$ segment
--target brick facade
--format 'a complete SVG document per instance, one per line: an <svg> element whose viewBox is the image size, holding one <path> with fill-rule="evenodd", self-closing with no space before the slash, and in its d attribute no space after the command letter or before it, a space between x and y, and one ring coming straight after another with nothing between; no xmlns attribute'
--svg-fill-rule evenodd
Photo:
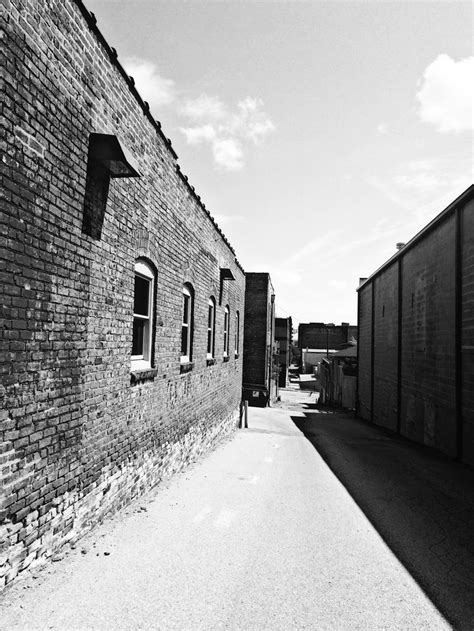
<svg viewBox="0 0 474 631"><path fill-rule="evenodd" d="M240 314L240 340L243 336L245 277L234 252L178 166L173 149L125 73L80 1L66 0L7 0L5 115L6 146L3 181L7 204L0 223L6 247L1 249L5 326L2 338L2 395L0 463L3 491L0 515L0 587L14 579L18 573L47 559L68 542L75 541L92 526L211 447L236 426L241 395L242 359L234 354L236 312ZM97 225L85 220L87 167L92 132L115 137L129 150L141 177L110 178L105 212ZM154 272L150 370L131 370L135 264L140 257ZM194 294L192 362L184 374L180 362L184 283L191 284ZM207 353L209 296L216 298L215 359L209 363ZM230 350L228 361L224 361L223 331L225 305L230 309ZM234 280L220 281L220 269L230 270Z"/></svg>
<svg viewBox="0 0 474 631"><path fill-rule="evenodd" d="M300 323L298 329L298 347L301 349L307 348L312 349L338 349L350 342L353 336L357 340L357 326L352 326L348 324L334 325L329 326L323 323Z"/></svg>
<svg viewBox="0 0 474 631"><path fill-rule="evenodd" d="M276 359L279 367L278 382L279 387L285 388L287 385L289 377L288 370L290 365L291 359L292 329L292 321L291 316L287 318L275 318L275 340L278 345L278 356Z"/></svg>
<svg viewBox="0 0 474 631"><path fill-rule="evenodd" d="M273 359L275 322L274 309L274 292L269 273L246 273L245 309L244 349L243 372L243 397L253 405L265 405L276 396L276 390L277 376L273 369Z"/></svg>
<svg viewBox="0 0 474 631"><path fill-rule="evenodd" d="M474 200L470 199L463 209L461 217L461 237L460 241L461 259L460 264L462 269L461 292L462 299L460 307L461 344L461 369L462 379L460 392L462 409L462 445L463 459L474 467Z"/></svg>
<svg viewBox="0 0 474 631"><path fill-rule="evenodd" d="M474 465L474 398L473 394L474 372L474 291L474 186L467 190L388 262L359 288L359 340L358 409L361 417L400 433L407 438L435 448Z"/></svg>
<svg viewBox="0 0 474 631"><path fill-rule="evenodd" d="M398 356L398 265L392 265L374 280L374 361L373 365L374 379L373 420L376 424L386 427L394 431L397 430L398 409L397 394Z"/></svg>

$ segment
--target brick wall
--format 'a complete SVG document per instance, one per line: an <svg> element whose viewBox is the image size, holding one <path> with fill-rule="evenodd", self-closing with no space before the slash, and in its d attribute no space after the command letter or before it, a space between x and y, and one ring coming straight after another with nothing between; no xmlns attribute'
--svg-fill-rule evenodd
<svg viewBox="0 0 474 631"><path fill-rule="evenodd" d="M388 428L394 431L397 429L398 415L397 389L398 375L398 263L389 267L374 280L374 367L374 374L373 421L377 424Z"/></svg>
<svg viewBox="0 0 474 631"><path fill-rule="evenodd" d="M372 309L372 286L369 284L359 291L358 337L358 412L361 417L366 420L371 420L372 416Z"/></svg>
<svg viewBox="0 0 474 631"><path fill-rule="evenodd" d="M474 463L474 315L474 201L474 187L470 187L395 257L370 278L359 290L359 364L358 384L359 412L362 417L396 431L412 440L428 445L470 464ZM374 333L373 356L374 374L372 380L371 369L372 357L370 331L372 324L371 289L374 293ZM401 293L399 297L398 274L399 265ZM372 397L374 402L373 414L369 411ZM400 389L400 410L396 408ZM401 320L398 313L399 299L401 303Z"/></svg>
<svg viewBox="0 0 474 631"><path fill-rule="evenodd" d="M403 256L402 297L402 331L401 346L402 350L401 379L402 396L401 403L401 433L409 438L437 448L454 457L456 450L455 365L455 219L454 215L443 222L414 247Z"/></svg>
<svg viewBox="0 0 474 631"><path fill-rule="evenodd" d="M324 324L320 323L301 323L298 329L298 347L301 349L305 348L318 349L330 348L331 349L336 349L350 341L353 335L357 340L357 326L341 325L328 327Z"/></svg>
<svg viewBox="0 0 474 631"><path fill-rule="evenodd" d="M243 371L243 385L245 390L247 386L260 386L270 393L271 399L276 393L275 379L271 369L274 338L274 292L270 277L267 273L246 273L245 308L244 348ZM251 392L256 388L250 388Z"/></svg>
<svg viewBox="0 0 474 631"><path fill-rule="evenodd" d="M1 277L5 289L2 358L0 471L4 491L0 508L0 587L14 579L18 573L52 556L63 545L78 538L93 525L212 446L235 427L241 395L242 359L233 357L235 312L239 310L242 340L245 278L233 251L179 168L171 146L117 63L114 52L103 43L79 1L51 0L46 4L30 0L7 1L5 119L6 152L3 182L8 202L0 224L6 247L2 248ZM100 239L82 232L89 138L92 131L120 136L137 162L141 177L111 180ZM131 354L135 260L143 256L156 271L153 370L131 379ZM193 356L194 368L183 375L180 370L182 283L191 283L195 292ZM217 299L215 365L206 365L208 299L212 295ZM224 305L230 308L231 361L223 362ZM236 281L224 281L220 305L219 268L230 268Z"/></svg>
<svg viewBox="0 0 474 631"><path fill-rule="evenodd" d="M290 363L290 350L292 334L292 322L291 317L287 318L275 318L275 339L278 344L279 350L277 360L279 367L278 383L279 387L286 387L288 379L288 370Z"/></svg>
<svg viewBox="0 0 474 631"><path fill-rule="evenodd" d="M463 454L464 461L474 466L474 338L474 201L470 200L463 209L462 218L462 235L461 239L462 263L462 283L461 328L462 387L461 394L462 398Z"/></svg>

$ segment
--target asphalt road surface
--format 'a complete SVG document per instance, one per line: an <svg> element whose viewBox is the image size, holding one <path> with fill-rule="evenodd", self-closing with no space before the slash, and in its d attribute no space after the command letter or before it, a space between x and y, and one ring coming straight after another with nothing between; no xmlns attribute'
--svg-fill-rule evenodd
<svg viewBox="0 0 474 631"><path fill-rule="evenodd" d="M472 497L474 472L390 436L349 417L313 409L314 393L283 390L280 407L249 410L249 429L240 430L216 450L91 533L60 560L6 590L0 598L0 629L275 629L474 629Z"/></svg>

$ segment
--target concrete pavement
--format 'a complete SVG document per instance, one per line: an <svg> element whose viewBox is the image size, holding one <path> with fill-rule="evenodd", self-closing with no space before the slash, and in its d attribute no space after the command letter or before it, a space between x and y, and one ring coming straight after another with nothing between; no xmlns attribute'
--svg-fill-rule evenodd
<svg viewBox="0 0 474 631"><path fill-rule="evenodd" d="M90 534L78 546L48 568L6 590L0 600L0 629L9 629L343 629L450 629L450 624L407 569L406 557L401 561L379 533L377 521L371 522L333 468L334 458L343 460L349 476L351 468L350 460L330 437L330 416L313 410L314 392L283 391L280 407L249 410L249 429L242 430L215 451ZM326 428L323 456L303 434L313 430L313 439L320 440L319 426ZM334 429L348 423L343 414L341 422L332 417ZM355 465L354 477L359 480L360 462ZM469 629L467 618L461 626Z"/></svg>

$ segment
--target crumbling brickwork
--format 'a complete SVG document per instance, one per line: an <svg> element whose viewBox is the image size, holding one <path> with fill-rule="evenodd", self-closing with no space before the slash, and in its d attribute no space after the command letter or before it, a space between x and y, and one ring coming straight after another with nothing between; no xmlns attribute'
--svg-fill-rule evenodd
<svg viewBox="0 0 474 631"><path fill-rule="evenodd" d="M474 186L471 186L396 255L359 288L359 330L358 403L360 416L400 433L410 439L435 448L466 463L474 464L474 388L474 315Z"/></svg>
<svg viewBox="0 0 474 631"><path fill-rule="evenodd" d="M241 395L242 356L223 357L224 305L230 307L230 340L237 320L242 340L245 278L234 252L178 166L173 149L109 47L79 0L6 0L6 66L4 135L6 142L3 178L7 210L1 215L3 304L0 471L3 485L0 509L0 589L20 572L50 557L67 542L74 541L93 525L212 446L236 426ZM119 140L138 169L139 177L114 177L85 203L89 150L93 133ZM151 345L148 370L131 370L135 269L137 259L145 261L154 274ZM184 282L193 287L193 356L184 373L180 362ZM215 355L211 362L207 355L209 297L216 298ZM100 208L105 194L104 214L90 217L90 203ZM235 280L220 281L220 268L230 269ZM119 166L111 160L106 162L111 173Z"/></svg>

